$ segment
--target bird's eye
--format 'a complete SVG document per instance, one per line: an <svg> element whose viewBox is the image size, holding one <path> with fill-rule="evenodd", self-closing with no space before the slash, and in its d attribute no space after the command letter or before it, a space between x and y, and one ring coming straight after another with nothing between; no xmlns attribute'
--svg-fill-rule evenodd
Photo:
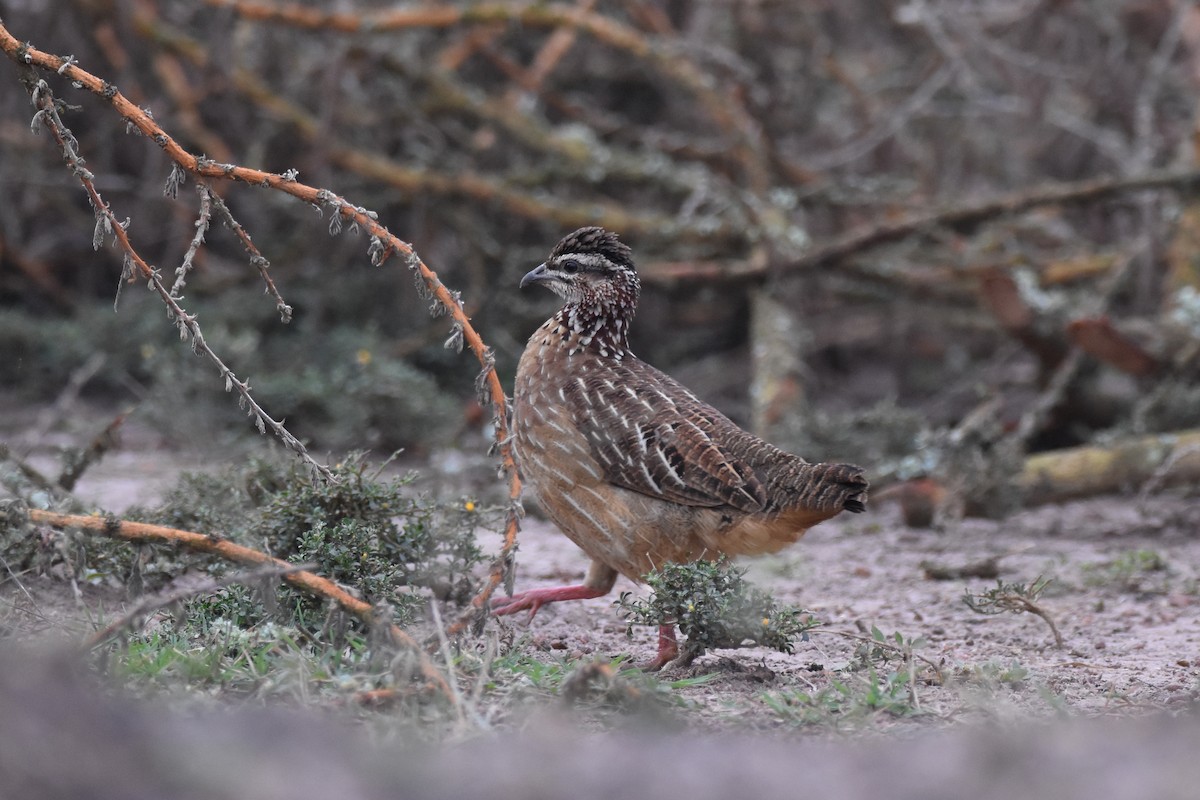
<svg viewBox="0 0 1200 800"><path fill-rule="evenodd" d="M579 262L573 259L566 259L561 264L561 269L568 274L572 274L576 273L580 270L581 266Z"/></svg>

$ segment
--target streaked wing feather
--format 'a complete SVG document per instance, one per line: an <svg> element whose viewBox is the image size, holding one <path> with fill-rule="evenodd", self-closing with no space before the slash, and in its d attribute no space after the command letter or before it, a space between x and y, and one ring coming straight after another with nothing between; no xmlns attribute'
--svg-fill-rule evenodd
<svg viewBox="0 0 1200 800"><path fill-rule="evenodd" d="M729 506L736 510L753 513L762 509L766 502L765 489L750 467L716 443L723 435L746 434L667 375L642 362L632 362L607 370L601 378L576 377L563 388L579 429L587 438L593 457L601 465L608 481L633 491L685 505L709 507Z"/></svg>

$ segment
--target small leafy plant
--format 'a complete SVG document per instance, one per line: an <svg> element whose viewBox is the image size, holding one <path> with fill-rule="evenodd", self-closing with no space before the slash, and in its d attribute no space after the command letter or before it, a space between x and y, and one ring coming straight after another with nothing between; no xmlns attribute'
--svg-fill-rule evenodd
<svg viewBox="0 0 1200 800"><path fill-rule="evenodd" d="M878 714L884 714L896 718L917 716L924 713L916 699L908 672L903 670L881 673L870 667L864 675L844 675L844 679L832 678L827 686L816 688L809 687L764 693L760 697L761 701L784 721L797 726L821 725L837 728L862 722Z"/></svg>
<svg viewBox="0 0 1200 800"><path fill-rule="evenodd" d="M821 624L808 613L798 608L779 605L769 594L750 585L744 578L745 572L723 558L714 562L701 561L689 564L669 564L648 574L646 580L653 593L650 599L633 599L627 591L616 601L626 617L630 635L634 625L653 625L676 624L687 639L684 652L690 660L711 648L735 648L750 645L769 647L784 652L792 653L794 640Z"/></svg>
<svg viewBox="0 0 1200 800"><path fill-rule="evenodd" d="M1051 582L1051 579L1040 576L1031 583L1005 582L998 579L995 587L976 593L965 591L962 600L970 608L977 613L988 615L996 615L1004 613L1031 613L1043 619L1049 626L1059 648L1064 646L1063 639L1055 623L1046 610L1037 603L1038 598Z"/></svg>
<svg viewBox="0 0 1200 800"><path fill-rule="evenodd" d="M1082 564L1085 585L1099 587L1114 585L1121 591L1134 592L1165 592L1169 584L1169 571L1166 559L1157 551L1150 549L1137 549L1124 552L1107 562Z"/></svg>
<svg viewBox="0 0 1200 800"><path fill-rule="evenodd" d="M906 637L898 631L886 636L876 625L870 628L870 637L861 639L854 652L854 656L850 663L852 669L872 670L877 666L884 666L894 663L908 665L913 663L915 651L927 645L923 637Z"/></svg>
<svg viewBox="0 0 1200 800"><path fill-rule="evenodd" d="M958 670L954 677L966 684L984 689L990 693L994 693L1001 687L1012 689L1020 689L1030 679L1030 670L1013 658L1006 663L993 659L980 664L965 666Z"/></svg>

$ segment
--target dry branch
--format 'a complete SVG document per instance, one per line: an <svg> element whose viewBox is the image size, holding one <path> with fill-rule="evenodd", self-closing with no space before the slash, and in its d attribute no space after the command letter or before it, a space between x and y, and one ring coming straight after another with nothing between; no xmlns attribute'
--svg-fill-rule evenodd
<svg viewBox="0 0 1200 800"><path fill-rule="evenodd" d="M74 305L65 288L55 276L51 266L43 260L34 258L15 248L0 234L0 257L15 266L40 292L43 296L62 309L71 309Z"/></svg>
<svg viewBox="0 0 1200 800"><path fill-rule="evenodd" d="M428 84L430 102L440 109L453 110L472 115L483 122L495 125L524 146L564 161L579 178L590 183L612 179L655 185L672 194L684 197L695 191L697 180L692 171L700 171L704 180L734 195L736 190L729 181L699 162L690 161L687 170L661 169L654 162L659 156L640 153L610 142L588 141L560 131L543 119L531 114L520 105L486 96L447 73L436 71L422 77ZM630 222L633 227L623 227L619 220L629 215L610 203L588 203L586 207L570 204L546 203L540 199L506 189L521 204L513 203L511 209L519 213L526 208L547 206L544 219L560 220L565 223L586 216L586 221L626 232L661 230L680 223L678 219L655 214L637 215ZM694 237L711 236L708 232L688 229ZM522 73L516 75L521 86L526 84ZM621 217L613 217L615 211L621 211ZM418 169L414 174L426 174Z"/></svg>
<svg viewBox="0 0 1200 800"><path fill-rule="evenodd" d="M11 462L24 478L42 490L48 493L57 499L61 500L69 498L70 494L55 482L44 475L11 449L7 444L0 442L0 462L7 461Z"/></svg>
<svg viewBox="0 0 1200 800"><path fill-rule="evenodd" d="M34 131L41 123L51 132L67 166L83 187L96 217L96 226L92 246L98 250L107 234L112 237L124 253L123 268L114 306L119 302L123 282L133 282L135 267L139 275L167 307L170 319L178 329L182 340L190 340L193 352L204 355L216 365L228 391L237 390L240 407L253 417L260 433L265 433L267 427L317 474L332 481L332 473L308 454L307 449L283 424L267 414L252 395L248 381L240 380L208 344L195 315L189 315L162 280L159 270L148 263L135 249L127 232L129 220L122 222L100 195L91 172L85 168L85 161L78 152L78 141L61 120L58 101L54 98L47 83L26 66L28 73L23 77L37 111L33 123ZM180 181L173 167L168 183L168 191ZM291 311L285 305L281 311L286 321ZM60 72L72 66L69 60L64 59ZM0 33L7 37L7 32L0 25ZM111 93L115 97L119 97L114 88Z"/></svg>
<svg viewBox="0 0 1200 800"><path fill-rule="evenodd" d="M170 289L171 296L179 298L186 285L188 275L192 269L194 260L205 239L211 223L212 194L210 188L205 184L199 182L197 186L200 197L200 202L196 220L194 224L196 231L187 249L180 265L175 271L176 278Z"/></svg>
<svg viewBox="0 0 1200 800"><path fill-rule="evenodd" d="M373 264L380 265L393 253L399 253L438 307L444 310L453 320L451 343L467 344L483 367L476 384L483 402L492 406L496 443L504 470L508 477L510 502L502 549L480 594L471 602L475 615L484 611L493 590L510 574L519 529L521 484L509 436L508 400L494 366L494 356L470 322L460 300L417 255L413 249L376 220L375 214L352 204L335 193L298 182L292 174L281 175L214 161L185 151L152 117L121 94L115 86L75 65L72 60L44 52L14 38L0 22L0 47L16 64L54 71L78 86L109 102L117 113L135 129L159 146L173 163L199 178L231 180L283 192L335 215L335 223L345 221L368 231L371 241L369 252ZM195 343L203 344L193 317L185 316L153 269L133 251L119 222L112 231L144 277L151 280L165 303L178 315L179 324L189 326ZM258 415L282 438L291 434L262 411L248 395L248 386L232 379L232 374L209 349L206 353L222 367L222 375L234 383ZM465 616L449 629L451 634L459 633L467 625ZM106 209L92 187L90 191L98 213ZM303 453L303 445L296 441L289 443L296 452Z"/></svg>
<svg viewBox="0 0 1200 800"><path fill-rule="evenodd" d="M635 213L616 203L592 200L581 203L554 202L512 186L504 180L471 171L441 172L416 166L344 143L327 125L302 106L282 96L251 71L235 67L228 70L229 84L255 105L291 125L309 142L318 143L331 162L364 178L379 181L407 193L464 197L481 202L499 204L514 215L567 227L596 224L629 233L677 228L677 220L664 214ZM661 171L644 166L636 157L615 152L599 159L576 141L563 140L501 101L480 102L454 83L452 76L435 72L428 77L436 102L471 112L498 124L523 143L581 164L605 163L614 174L627 178L662 180ZM143 38L167 48L200 69L212 69L209 51L198 41L160 21L149 7L139 7L133 16L134 27ZM695 238L712 240L736 236L735 228L724 223L706 227L692 226L687 232ZM324 13L301 8L302 18ZM290 17L280 22L300 24Z"/></svg>
<svg viewBox="0 0 1200 800"><path fill-rule="evenodd" d="M1061 405L1084 371L1084 351L1078 348L1069 350L1054 367L1044 387L1032 404L1023 413L1012 436L1025 449L1031 440L1045 428L1047 422ZM1093 300L1097 313L1107 314L1132 271L1137 259L1131 252L1125 257L1108 277L1107 281ZM1052 363L1043 361L1044 367L1050 367Z"/></svg>
<svg viewBox="0 0 1200 800"><path fill-rule="evenodd" d="M39 414L29 433L28 440L34 442L39 441L57 424L67 417L73 410L83 388L103 367L109 358L105 353L93 353L78 367L72 370L66 382L53 403L43 408Z"/></svg>
<svg viewBox="0 0 1200 800"><path fill-rule="evenodd" d="M89 445L71 459L63 469L57 480L57 484L65 490L71 492L85 471L100 460L117 441L117 434L132 409L118 413L102 431L93 438Z"/></svg>
<svg viewBox="0 0 1200 800"><path fill-rule="evenodd" d="M1103 315L1072 320L1067 329L1067 335L1074 344L1093 357L1112 366L1121 371L1137 377L1153 376L1161 371L1163 364L1143 347L1115 327L1109 317Z"/></svg>
<svg viewBox="0 0 1200 800"><path fill-rule="evenodd" d="M1085 446L1041 453L1028 457L1017 483L1025 493L1027 504L1049 503L1129 490L1154 479L1162 485L1200 484L1200 431L1192 430L1169 434L1160 434L1126 439L1107 445ZM1170 467L1166 473L1160 473L1164 465Z"/></svg>
<svg viewBox="0 0 1200 800"><path fill-rule="evenodd" d="M1098 178L1070 183L1049 184L1030 190L1011 193L971 204L908 215L901 218L863 227L814 247L800 257L784 263L761 264L751 261L718 270L708 263L693 273L676 264L662 271L644 270L643 281L662 283L682 279L700 279L734 281L761 281L772 275L812 270L912 236L926 234L940 228L969 228L999 217L1021 213L1038 207L1096 201L1143 190L1168 189L1193 193L1200 187L1200 168L1152 171L1135 176Z"/></svg>
<svg viewBox="0 0 1200 800"><path fill-rule="evenodd" d="M524 91L536 94L541 92L544 82L562 59L575 43L578 31L574 26L562 25L551 34L533 59L528 71L528 80L521 87ZM576 7L580 13L591 13L597 0L578 0ZM507 93L504 100L507 105L515 105L519 99L520 92L514 88Z"/></svg>
<svg viewBox="0 0 1200 800"><path fill-rule="evenodd" d="M415 640L393 623L383 624L370 604L356 598L329 580L309 571L294 571L294 564L214 536L144 523L95 516L66 514L30 508L28 517L34 522L61 528L70 527L128 541L180 545L191 550L216 556L231 562L257 566L267 566L280 570L284 581L310 594L333 601L342 609L375 630L382 625L396 644L411 649L418 656L421 673L430 685L452 700L453 696L445 677L435 667Z"/></svg>
<svg viewBox="0 0 1200 800"><path fill-rule="evenodd" d="M1140 503L1167 486L1200 486L1200 429L1175 432L1125 438L1103 445L1088 445L1042 452L1026 457L1018 474L1011 478L1026 507L1112 494L1138 492ZM920 477L889 485L875 495L874 499L879 505L894 501L900 505L906 524L915 527L927 527L932 523L938 509L945 507L954 491L948 480ZM964 497L963 512L968 515L988 515L988 510L976 498Z"/></svg>
<svg viewBox="0 0 1200 800"><path fill-rule="evenodd" d="M765 157L767 149L754 119L733 94L716 89L711 75L700 69L682 48L663 41L653 41L636 29L580 6L541 2L517 4L482 3L459 7L443 5L382 10L377 12L326 12L310 7L285 3L273 4L243 0L208 0L209 5L231 9L245 19L276 22L315 30L351 33L394 31L411 28L446 28L467 24L492 24L500 22L557 29L573 27L594 37L597 41L651 65L695 97L709 117L723 133L732 138L733 149L751 187L761 191L768 185Z"/></svg>
<svg viewBox="0 0 1200 800"><path fill-rule="evenodd" d="M202 190L204 195L239 239L250 258L251 265L259 272L267 291L276 302L276 309L280 312L282 322L287 323L291 321L293 310L283 299L269 273L269 262L258 249L245 229L233 216L231 211L222 199L205 186Z"/></svg>

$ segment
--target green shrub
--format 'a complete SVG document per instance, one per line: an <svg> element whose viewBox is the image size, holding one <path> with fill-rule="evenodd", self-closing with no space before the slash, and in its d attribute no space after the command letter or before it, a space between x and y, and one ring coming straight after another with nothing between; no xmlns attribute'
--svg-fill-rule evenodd
<svg viewBox="0 0 1200 800"><path fill-rule="evenodd" d="M689 564L669 564L649 574L645 580L654 593L649 600L631 598L630 593L623 593L618 601L629 623L629 631L635 625L657 625L674 623L687 638L686 646L692 655L698 655L710 648L737 648L748 644L768 647L784 652L792 652L794 640L819 624L807 613L797 608L779 605L769 594L750 585L744 578L745 570L734 566L723 558L715 562L702 561Z"/></svg>

